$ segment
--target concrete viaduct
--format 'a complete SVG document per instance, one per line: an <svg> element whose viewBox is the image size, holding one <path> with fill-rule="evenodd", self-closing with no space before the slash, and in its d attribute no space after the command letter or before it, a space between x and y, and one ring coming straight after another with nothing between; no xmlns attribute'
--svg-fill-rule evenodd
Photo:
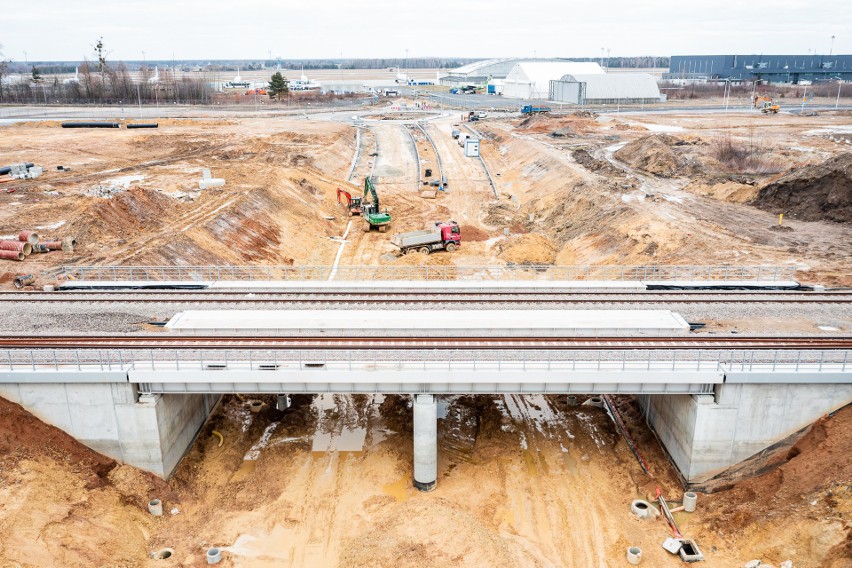
<svg viewBox="0 0 852 568"><path fill-rule="evenodd" d="M367 350L336 349L314 350L272 349L66 349L41 348L0 350L0 396L20 404L39 418L66 431L86 445L109 456L166 477L172 474L222 393L409 393L414 401L415 483L421 489L433 488L437 476L436 395L451 393L627 393L637 395L640 405L685 479L692 484L747 458L826 414L852 401L852 361L848 350L722 349L586 349L581 351L505 349L421 349L391 350L378 348Z"/></svg>

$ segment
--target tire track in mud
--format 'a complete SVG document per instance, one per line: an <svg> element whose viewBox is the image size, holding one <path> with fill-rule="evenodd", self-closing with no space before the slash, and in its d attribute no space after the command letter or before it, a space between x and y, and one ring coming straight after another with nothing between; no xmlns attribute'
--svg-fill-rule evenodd
<svg viewBox="0 0 852 568"><path fill-rule="evenodd" d="M570 453L581 451L589 439L596 447L600 447L588 424L572 419L552 406L549 399L542 395L503 395L495 401L517 430L524 457L523 465L506 471L504 491L508 498L510 521L501 525L500 532L502 536L515 542L531 556L546 566L605 566L607 550L604 537L606 532L602 518L605 513L595 499L595 480L586 461L581 469L577 465L579 460ZM563 457L563 463L547 462L546 457L555 444L559 444ZM566 489L565 485L576 486L574 490Z"/></svg>

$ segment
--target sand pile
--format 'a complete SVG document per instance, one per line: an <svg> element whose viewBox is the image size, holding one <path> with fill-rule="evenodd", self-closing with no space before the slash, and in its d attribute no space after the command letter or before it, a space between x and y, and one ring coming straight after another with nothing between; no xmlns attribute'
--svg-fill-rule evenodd
<svg viewBox="0 0 852 568"><path fill-rule="evenodd" d="M679 174L685 165L685 161L672 150L673 146L678 145L678 139L665 134L658 134L641 138L632 142L615 152L614 156L634 168L641 169L650 173L664 177L672 177Z"/></svg>
<svg viewBox="0 0 852 568"><path fill-rule="evenodd" d="M820 419L791 448L781 447L781 455L769 460L772 465L761 475L737 483L731 488L700 498L708 505L707 516L702 523L704 530L740 536L737 544L747 550L751 548L765 551L764 562L776 564L793 557L795 566L819 566L823 568L848 567L852 552L852 493L849 488L849 481L852 477L852 461L847 458L852 442L852 406L846 406L833 416ZM754 526L760 526L762 531L755 531ZM798 558L810 561L801 564Z"/></svg>
<svg viewBox="0 0 852 568"><path fill-rule="evenodd" d="M695 194L720 200L737 203L747 203L753 200L757 195L758 189L752 185L739 183L735 181L728 181L712 184L707 184L695 181L684 187L684 190Z"/></svg>
<svg viewBox="0 0 852 568"><path fill-rule="evenodd" d="M499 258L511 264L551 264L555 261L558 249L551 239L541 234L535 233L512 236L497 245Z"/></svg>
<svg viewBox="0 0 852 568"><path fill-rule="evenodd" d="M825 220L848 223L852 221L852 153L844 153L820 164L808 166L790 173L763 187L752 204L762 209L775 213L783 213L787 216L806 221L816 221Z"/></svg>
<svg viewBox="0 0 852 568"><path fill-rule="evenodd" d="M568 137L581 135L598 129L598 123L594 120L594 113L584 112L577 113L556 117L540 114L531 116L524 118L517 124L517 128L524 130L531 133L547 133L555 137L560 137L564 136Z"/></svg>
<svg viewBox="0 0 852 568"><path fill-rule="evenodd" d="M45 424L16 404L0 398L0 492L4 503L0 510L0 563L4 566L56 566L135 565L149 552L147 540L157 522L147 511L147 501L155 496L175 502L174 496L166 483L149 474L128 466L117 466L115 461L87 448L57 428Z"/></svg>
<svg viewBox="0 0 852 568"><path fill-rule="evenodd" d="M577 163L594 172L607 176L623 175L625 173L620 170L607 161L596 158L590 154L586 149L577 149L572 152L572 156Z"/></svg>
<svg viewBox="0 0 852 568"><path fill-rule="evenodd" d="M461 225L460 227L462 242L468 241L469 242L479 242L487 240L491 237L488 232L478 227L471 225Z"/></svg>

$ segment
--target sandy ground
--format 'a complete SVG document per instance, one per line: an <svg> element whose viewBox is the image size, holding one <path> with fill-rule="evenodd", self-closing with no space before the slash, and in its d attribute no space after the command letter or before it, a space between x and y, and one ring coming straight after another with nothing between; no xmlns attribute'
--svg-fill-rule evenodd
<svg viewBox="0 0 852 568"><path fill-rule="evenodd" d="M467 158L449 133L460 125L461 115L425 113L423 125L436 146L409 125L411 110L383 115L407 120L369 120L360 128L362 144L351 180L345 181L355 154L356 129L338 116L315 119L164 120L156 131L62 130L53 122L18 124L1 128L0 164L28 160L46 166L46 174L34 181L3 183L0 195L0 235L11 236L26 228L39 230L46 238L77 237L78 245L73 252L32 255L23 263L1 261L0 280L62 264L331 264L339 246L330 238L344 234L350 219L336 202L336 187L362 194L364 176L374 174L381 201L393 214L392 232L418 229L450 218L471 229L471 236L456 253L396 259L388 234L365 233L358 217L341 258L341 264L526 264L759 264L796 266L801 281L850 285L852 240L848 223L797 220L794 214L786 216L783 231L773 230L778 215L751 205L761 187L806 164L821 163L847 149L839 134L850 128L850 118L842 113L819 116L745 116L670 114L570 115L562 118L488 119L473 125L484 138L481 151L498 187L496 199L479 160ZM761 149L761 173L732 171L713 159L712 147L723 136ZM419 179L430 165L437 176L438 151L449 186L434 199L422 199ZM199 191L196 185L205 166L227 181L225 187ZM666 143L633 148L654 134L666 133ZM56 171L57 164L73 168L71 172Z"/></svg>
<svg viewBox="0 0 852 568"><path fill-rule="evenodd" d="M0 566L203 566L207 547L222 548L225 566L517 566L622 567L627 546L640 546L647 566L678 566L682 563L659 547L670 531L662 520L639 520L629 512L630 501L661 489L670 501L679 501L682 492L664 456L629 397L616 402L653 475L645 475L604 410L588 406L568 406L562 396L443 397L440 402L438 487L428 495L412 489L411 414L407 397L354 395L294 396L293 407L282 413L274 409L271 396L260 414L252 416L241 399L229 395L220 406L171 480L165 483L127 466L117 466L0 398L0 426L6 442L0 468ZM696 513L675 513L681 530L700 544L710 566L735 567L755 557L776 565L790 558L798 568L846 568L852 507L849 460L836 459L848 450L851 414L849 407L818 426L792 448L786 448L767 473L700 497ZM156 519L146 512L147 499L157 497L163 500L165 516ZM174 553L168 564L148 558L165 548ZM220 448L214 429L225 437Z"/></svg>

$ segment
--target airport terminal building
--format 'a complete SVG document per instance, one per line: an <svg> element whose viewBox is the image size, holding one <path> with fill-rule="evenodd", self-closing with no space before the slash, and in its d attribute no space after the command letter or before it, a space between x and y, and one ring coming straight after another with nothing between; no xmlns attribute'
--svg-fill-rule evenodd
<svg viewBox="0 0 852 568"><path fill-rule="evenodd" d="M743 82L761 81L771 83L783 83L798 84L804 82L852 81L852 55L800 55L691 55L671 57L669 73L663 73L663 81L683 84L694 82L718 82L722 81Z"/></svg>

